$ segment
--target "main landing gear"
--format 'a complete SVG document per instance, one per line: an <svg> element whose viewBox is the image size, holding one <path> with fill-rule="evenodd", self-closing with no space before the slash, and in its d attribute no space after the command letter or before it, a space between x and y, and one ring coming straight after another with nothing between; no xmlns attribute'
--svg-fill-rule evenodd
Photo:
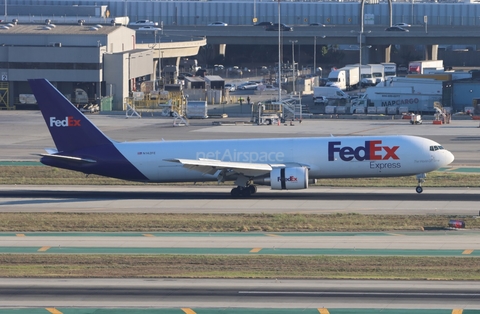
<svg viewBox="0 0 480 314"><path fill-rule="evenodd" d="M248 197L257 192L257 188L256 185L253 185L251 180L245 176L241 175L236 179L235 183L237 187L232 189L231 192L231 196L236 198L241 197Z"/></svg>
<svg viewBox="0 0 480 314"><path fill-rule="evenodd" d="M416 192L420 194L421 193L423 192L422 183L424 183L426 178L426 174L424 173L420 174L417 174L416 177L418 182L418 186L416 188Z"/></svg>
<svg viewBox="0 0 480 314"><path fill-rule="evenodd" d="M257 192L257 186L253 185L247 185L246 187L240 186L237 187L232 189L231 192L231 196L234 197L248 197Z"/></svg>

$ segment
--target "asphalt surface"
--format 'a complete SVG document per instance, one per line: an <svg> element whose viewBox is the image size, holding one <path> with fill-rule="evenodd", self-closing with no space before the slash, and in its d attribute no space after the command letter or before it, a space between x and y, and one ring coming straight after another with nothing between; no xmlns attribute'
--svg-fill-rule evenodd
<svg viewBox="0 0 480 314"><path fill-rule="evenodd" d="M312 187L306 190L292 191L272 191L267 187L259 187L258 192L248 199L235 200L230 197L231 186L163 186L151 185L129 186L0 186L0 212L101 212L168 213L260 213L294 213L317 214L343 213L378 214L406 214L415 215L419 214L466 215L478 215L480 196L477 187L456 189L426 188L422 194L417 194L414 189L417 183L412 179L412 188L331 188Z"/></svg>
<svg viewBox="0 0 480 314"><path fill-rule="evenodd" d="M3 279L0 285L0 313L11 313L13 308L20 313L123 313L148 313L150 308L160 309L157 313L326 313L373 313L377 312L397 314L411 308L410 313L480 313L480 285L476 282L441 282L281 280L263 280L109 279ZM476 215L478 211L478 188L464 189L447 189L427 188L420 196L413 191L417 183L412 179L412 189L316 188L300 191L274 192L263 186L253 199L231 200L228 195L229 186L158 186L154 185L114 187L68 186L0 186L0 210L22 212L161 212L238 213L279 212L322 213L341 212L412 214L449 214ZM110 137L118 141L207 139L212 138L299 137L341 135L408 134L428 137L439 142L457 156L453 167L477 167L479 122L454 119L450 125L425 124L414 127L404 120L353 120L329 119L296 121L294 126L253 126L235 122L244 122L249 118L237 104L225 108L237 117L222 120L233 125L212 126L213 119L193 120L190 127L173 127L171 119L153 116L134 119L119 115L91 115L93 122ZM205 240L201 237L167 239L157 235L154 239L105 237L104 241L94 237L81 238L85 245L70 236L46 239L27 235L26 241L15 235L0 236L3 248L37 248L41 245L71 248L72 252L84 248L107 247L161 249L208 249L214 252L243 249L240 254L250 254L251 248L261 248L266 252L274 246L291 252L303 248L302 254L325 254L327 249L334 253L363 249L370 255L379 252L395 254L423 253L429 248L436 254L475 257L479 246L478 233L439 235L429 238L424 235L407 237L393 234L380 236L309 236L305 238L296 237L271 240L269 236L250 240L239 238L223 237ZM0 112L0 148L2 161L39 161L35 154L54 146L39 112Z"/></svg>
<svg viewBox="0 0 480 314"><path fill-rule="evenodd" d="M451 313L478 314L479 291L480 285L474 282L451 282L444 286L434 281L394 281L336 280L223 280L173 279L46 279L2 279L0 286L0 313L13 313L3 308L22 303L24 307L54 307L61 312L50 313L111 313L113 305L116 313L147 313L148 308L160 308L159 313L286 313L343 313L377 313L398 314L403 313L444 314ZM49 313L44 311L34 312L30 308L31 312L13 312L16 313ZM326 309L330 312L322 312L318 309ZM76 309L83 306L83 310ZM186 311L190 308L193 312ZM168 312L164 308L170 308Z"/></svg>

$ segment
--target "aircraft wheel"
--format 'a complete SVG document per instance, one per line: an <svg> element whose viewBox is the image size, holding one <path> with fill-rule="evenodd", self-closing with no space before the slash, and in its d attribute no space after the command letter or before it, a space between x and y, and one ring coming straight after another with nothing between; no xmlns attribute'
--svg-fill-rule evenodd
<svg viewBox="0 0 480 314"><path fill-rule="evenodd" d="M240 191L240 192L243 197L247 197L251 196L252 193L251 192L250 188L248 187L245 188Z"/></svg>
<svg viewBox="0 0 480 314"><path fill-rule="evenodd" d="M250 185L246 188L250 190L250 194L255 194L257 191L257 186L255 185Z"/></svg>
<svg viewBox="0 0 480 314"><path fill-rule="evenodd" d="M240 196L240 189L238 188L233 188L231 191L231 196L236 198Z"/></svg>
<svg viewBox="0 0 480 314"><path fill-rule="evenodd" d="M423 188L421 186L417 186L416 188L416 192L420 194L421 193L423 192Z"/></svg>

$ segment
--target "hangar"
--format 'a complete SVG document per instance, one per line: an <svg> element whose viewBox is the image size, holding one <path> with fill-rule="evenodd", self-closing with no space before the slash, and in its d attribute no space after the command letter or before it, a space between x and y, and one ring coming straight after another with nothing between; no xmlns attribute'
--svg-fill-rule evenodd
<svg viewBox="0 0 480 314"><path fill-rule="evenodd" d="M83 90L91 103L107 98L111 99L110 110L124 110L124 99L131 96L131 92L135 91L141 81L155 80L157 65L161 58L171 58L178 65L182 56L192 56L197 54L199 47L206 44L206 38L170 41L164 45L153 32L150 36L143 35L142 42L138 44L137 31L115 23L86 25L81 23L71 25L53 24L48 20L43 24L24 24L14 22L0 25L0 109L33 109L25 103L26 96L21 99L20 95L31 94L30 88L27 82L28 78L47 78L67 97L76 103L76 90Z"/></svg>

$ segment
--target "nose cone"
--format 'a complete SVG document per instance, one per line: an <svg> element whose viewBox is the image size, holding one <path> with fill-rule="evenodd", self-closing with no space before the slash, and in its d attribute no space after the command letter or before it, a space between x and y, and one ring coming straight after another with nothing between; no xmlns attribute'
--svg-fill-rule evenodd
<svg viewBox="0 0 480 314"><path fill-rule="evenodd" d="M442 162L444 166L448 165L454 161L454 155L449 151L445 151L444 154Z"/></svg>

